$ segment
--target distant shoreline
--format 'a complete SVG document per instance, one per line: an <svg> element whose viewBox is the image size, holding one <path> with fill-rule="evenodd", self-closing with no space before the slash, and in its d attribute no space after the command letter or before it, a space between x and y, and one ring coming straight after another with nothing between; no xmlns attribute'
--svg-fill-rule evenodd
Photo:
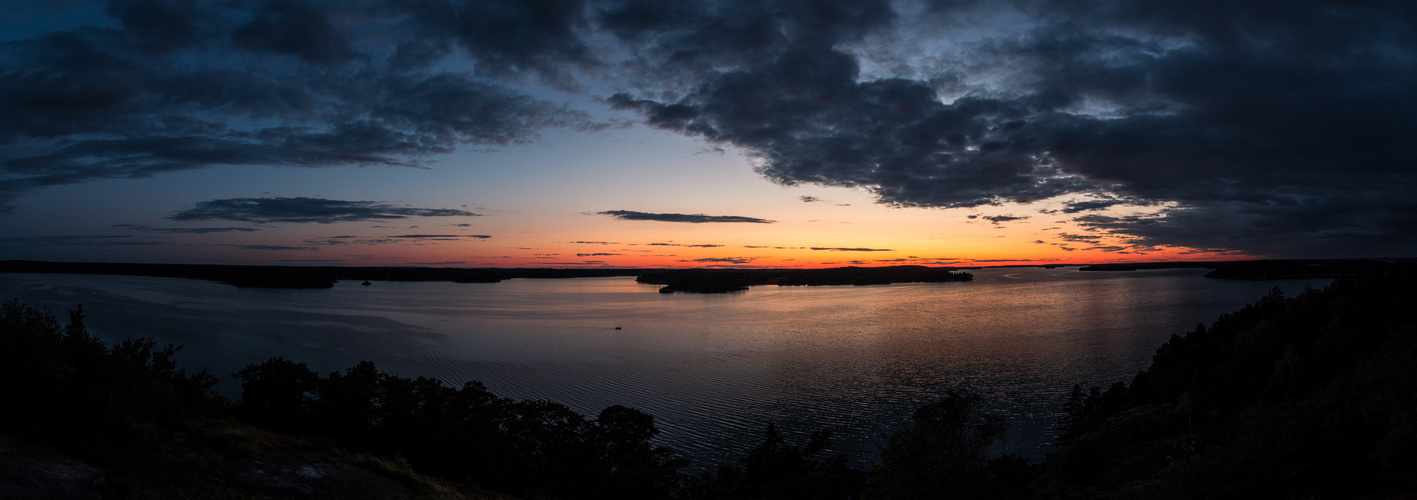
<svg viewBox="0 0 1417 500"><path fill-rule="evenodd" d="M514 278L555 279L594 277L635 276L639 282L664 285L660 292L720 293L746 290L749 285L860 285L919 282L969 281L973 276L948 268L919 266L851 267L824 269L633 269L467 268L299 266L264 266L22 261L0 261L0 273L88 274L180 278L222 282L243 288L330 289L338 281L373 282L387 281L416 282L494 283Z"/></svg>
<svg viewBox="0 0 1417 500"><path fill-rule="evenodd" d="M741 292L753 285L808 286L970 281L973 276L963 270L983 267L938 267L916 266L852 267L818 269L728 269L706 268L684 269L606 268L461 268L230 265L63 262L0 260L0 273L48 273L163 277L217 281L244 288L329 289L338 281L376 282L383 281L420 282L493 283L516 278L543 279L632 276L642 283L664 285L660 292L719 293ZM1206 277L1230 279L1283 279L1330 278L1363 272L1417 259L1313 259L1195 262L1116 263L1083 265L1077 270L1110 272L1176 268L1213 269ZM1070 267L1077 264L1038 264L996 267Z"/></svg>

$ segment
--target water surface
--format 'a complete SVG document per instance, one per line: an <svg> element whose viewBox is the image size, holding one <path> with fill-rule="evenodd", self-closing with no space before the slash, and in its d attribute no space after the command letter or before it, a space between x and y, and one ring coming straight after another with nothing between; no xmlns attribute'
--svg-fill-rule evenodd
<svg viewBox="0 0 1417 500"><path fill-rule="evenodd" d="M663 294L630 278L520 279L488 284L376 282L372 287L346 281L326 290L240 289L220 283L164 278L68 275L0 274L0 297L62 311L82 302L90 330L112 341L141 335L186 346L178 357L183 366L209 368L224 379L219 388L233 397L240 388L228 375L248 364L279 356L307 363L320 373L343 369L370 359L383 370L406 376L433 376L456 386L478 379L503 396L554 400L592 417L612 403L638 408L655 416L664 442L694 459L696 468L734 458L756 443L769 421L797 441L819 427L834 430L833 448L864 464L873 454L880 435L894 429L912 409L956 388L983 393L990 411L1007 416L1011 428L1006 449L1037 460L1049 450L1062 399L1074 383L1105 386L1144 369L1160 343L1259 298L1278 284L1291 296L1306 286L1322 287L1328 280L1232 281L1202 278L1203 270L1155 270L1124 272L1081 272L1076 269L1006 268L974 271L974 282L820 287L757 286L744 293L709 295Z"/></svg>

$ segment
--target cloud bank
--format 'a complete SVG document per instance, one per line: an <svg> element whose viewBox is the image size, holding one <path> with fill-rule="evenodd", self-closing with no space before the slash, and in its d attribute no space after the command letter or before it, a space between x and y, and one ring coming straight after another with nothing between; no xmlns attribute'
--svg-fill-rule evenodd
<svg viewBox="0 0 1417 500"><path fill-rule="evenodd" d="M198 202L191 208L172 213L168 218L177 221L191 221L222 220L259 223L317 223L326 224L342 222L379 221L420 217L472 216L479 215L465 210L403 207L371 201L351 201L304 197L234 198ZM446 237L461 237L469 235L453 236Z"/></svg>
<svg viewBox="0 0 1417 500"><path fill-rule="evenodd" d="M673 222L688 223L755 223L764 224L775 223L776 221L759 218L742 216L718 216L699 214L662 213L652 213L622 210L601 211L596 214L611 216L620 220Z"/></svg>
<svg viewBox="0 0 1417 500"><path fill-rule="evenodd" d="M810 184L865 189L884 204L912 207L979 207L1083 195L1060 210L1076 222L1145 244L1313 255L1417 253L1417 150L1407 145L1417 134L1417 3L1398 1L1300 0L1282 3L1205 0L1183 3L1140 0L1027 0L1003 3L978 0L778 0L354 1L248 2L111 0L100 21L6 41L0 70L0 208L33 189L100 179L137 178L212 166L416 165L460 149L525 143L549 128L591 130L605 125L551 96L564 92L637 116L647 125L745 151L765 178L784 185ZM683 222L770 222L763 219L610 211L617 219ZM1093 212L1124 206L1152 208L1141 215L1096 219Z"/></svg>
<svg viewBox="0 0 1417 500"><path fill-rule="evenodd" d="M564 8L513 1L467 2L251 2L114 0L107 3L104 22L6 43L0 64L0 205L36 188L109 178L135 178L217 165L267 165L309 167L348 165L416 165L424 158L469 145L496 146L531 141L547 127L596 128L586 113L530 96L496 79L518 71L553 83L564 80L562 65L588 57L573 31L584 22L575 3Z"/></svg>
<svg viewBox="0 0 1417 500"><path fill-rule="evenodd" d="M839 29L796 29L808 25L792 7L775 18L776 35L753 38L714 25L713 7L704 23L688 23L669 12L648 20L626 39L648 40L647 57L666 62L684 52L726 68L715 72L690 64L665 66L694 84L657 92L621 92L608 99L615 107L638 112L653 126L744 149L759 160L758 171L776 183L858 187L874 192L881 202L900 206L973 207L1010 202L1028 203L1070 193L1109 193L1104 199L1175 206L1145 218L1109 220L1108 229L1144 243L1233 248L1276 253L1411 252L1417 249L1417 200L1407 194L1417 187L1417 151L1405 145L1417 130L1417 6L1399 2L1298 1L1283 4L1209 1L1182 4L1133 0L1013 2L906 2L877 8L908 10L911 15L841 16L827 23ZM725 65L712 47L733 47L749 55ZM1070 204L1069 214L1121 204L1110 200ZM761 41L746 48L731 39Z"/></svg>

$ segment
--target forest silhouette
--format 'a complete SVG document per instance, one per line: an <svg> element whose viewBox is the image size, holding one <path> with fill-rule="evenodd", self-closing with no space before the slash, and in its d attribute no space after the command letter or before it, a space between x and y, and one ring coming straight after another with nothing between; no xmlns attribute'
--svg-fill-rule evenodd
<svg viewBox="0 0 1417 500"><path fill-rule="evenodd" d="M769 422L760 442L735 460L699 474L686 473L686 459L674 450L654 444L658 430L651 415L623 406L609 406L591 419L555 402L501 398L476 381L457 387L426 377L408 378L382 372L370 361L323 375L284 357L249 365L234 375L242 394L231 402L214 391L219 377L205 371L187 372L175 362L181 348L141 338L110 344L86 331L82 307L69 312L67 321L11 300L0 308L0 398L7 402L0 430L56 444L105 472L98 492L113 498L250 498L256 494L214 478L209 459L175 456L173 443L240 426L298 437L313 450L346 450L395 460L472 496L490 492L526 498L1018 498L1383 497L1417 493L1417 320L1407 311L1416 300L1417 265L1395 265L1286 298L1276 290L1252 304L1161 345L1147 370L1105 389L1076 387L1060 404L1059 448L1040 464L991 452L1004 431L1004 415L986 413L979 395L953 391L920 408L885 439L870 470L851 467L843 457L829 454L830 430L820 430L801 443L788 443ZM221 453L261 455L261 447L225 441Z"/></svg>

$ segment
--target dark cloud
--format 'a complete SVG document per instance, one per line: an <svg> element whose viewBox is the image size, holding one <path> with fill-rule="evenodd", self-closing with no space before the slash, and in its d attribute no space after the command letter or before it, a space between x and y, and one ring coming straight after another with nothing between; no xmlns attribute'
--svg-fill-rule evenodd
<svg viewBox="0 0 1417 500"><path fill-rule="evenodd" d="M278 259L270 261L270 262L278 264L286 264L309 265L315 264L336 265L340 265L347 264L349 261L345 259Z"/></svg>
<svg viewBox="0 0 1417 500"><path fill-rule="evenodd" d="M419 217L474 216L479 214L456 209L438 209L403 207L371 201L352 201L302 197L287 198L243 198L221 199L195 203L194 207L176 212L167 218L179 221L222 220L261 223L283 222L290 223L329 223L386 220Z"/></svg>
<svg viewBox="0 0 1417 500"><path fill-rule="evenodd" d="M782 43L754 55L668 95L621 93L608 99L613 106L637 111L653 126L743 148L759 160L759 171L776 182L866 188L885 203L910 206L970 207L1008 202L1029 202L1064 194L1108 193L1098 199L1069 202L1064 213L1079 213L1122 205L1172 204L1157 224L1113 228L1152 243L1226 248L1295 255L1417 251L1417 212L1408 194L1417 188L1417 151L1405 145L1417 132L1417 8L1402 2L1299 1L1278 8L1266 3L1206 1L1190 4L1108 0L1017 2L938 2L917 20L898 20L893 28L948 26L966 19L995 19L972 27L982 38L955 45L947 32L934 43L943 49L932 60L915 47L870 45L912 39L896 32L860 42ZM644 33L687 16L671 8L640 27ZM874 56L870 73L862 72L862 55Z"/></svg>
<svg viewBox="0 0 1417 500"><path fill-rule="evenodd" d="M748 264L755 260L755 258L747 257L725 257L723 258L704 258L681 260L678 262L716 263L739 264Z"/></svg>
<svg viewBox="0 0 1417 500"><path fill-rule="evenodd" d="M594 19L600 28L616 36L633 55L632 66L636 71L654 74L656 78L633 82L645 86L691 86L726 69L751 67L767 63L788 51L812 47L827 47L861 40L864 36L889 26L897 16L887 0L836 1L766 0L692 0L669 2L650 0L612 0L594 8Z"/></svg>
<svg viewBox="0 0 1417 500"><path fill-rule="evenodd" d="M1057 236L1062 240L1070 242L1083 242L1093 244L1098 244L1102 237L1098 235L1079 235L1066 233L1062 233Z"/></svg>
<svg viewBox="0 0 1417 500"><path fill-rule="evenodd" d="M595 253L577 253L576 255L579 257L605 256L614 256L623 255L618 253L613 253L597 252Z"/></svg>
<svg viewBox="0 0 1417 500"><path fill-rule="evenodd" d="M1061 210L1039 210L1046 214L1054 214L1058 213L1071 214L1090 211L1104 210L1116 206L1152 206L1158 204L1154 201L1137 198L1123 198L1104 195L1091 199L1068 201Z"/></svg>
<svg viewBox="0 0 1417 500"><path fill-rule="evenodd" d="M428 234L410 234L408 235L396 235L388 236L388 238L417 239L460 239L464 238L485 239L493 237L489 235L474 234L452 235Z"/></svg>
<svg viewBox="0 0 1417 500"><path fill-rule="evenodd" d="M1131 244L1147 246L1173 245L1180 241L1190 247L1248 251L1277 256L1341 257L1357 255L1378 256L1407 256L1413 252L1408 234L1417 234L1417 201L1385 196L1372 199L1353 200L1342 210L1335 210L1331 202L1258 204L1241 202L1217 203L1213 206L1166 210L1153 214L1122 216L1087 215L1076 218L1077 223L1091 230L1129 238Z"/></svg>
<svg viewBox="0 0 1417 500"><path fill-rule="evenodd" d="M1106 252L1129 253L1124 251L1131 247L1118 246L1112 245L1114 246L1099 246L1089 247L1085 250L1098 250Z"/></svg>
<svg viewBox="0 0 1417 500"><path fill-rule="evenodd" d="M376 245L398 243L406 242L407 241L394 238L372 238L350 237L334 237L328 238L306 240L307 244L327 246L354 245Z"/></svg>
<svg viewBox="0 0 1417 500"><path fill-rule="evenodd" d="M1411 254L1417 252L1416 149L1406 146L1417 130L1417 5L1399 1L1161 2L1139 0L921 1L688 0L282 1L247 2L112 0L100 22L7 42L0 68L0 211L16 197L42 187L111 178L137 178L217 165L417 165L460 148L522 144L548 128L593 129L603 126L585 113L515 89L537 86L601 96L610 107L636 112L648 125L745 151L763 176L784 185L812 184L866 189L887 205L935 207L976 207L1078 195L1059 211L1078 215L1122 206L1166 207L1140 219L1091 226L1153 245L1238 249L1281 255ZM692 220L707 216L616 211L626 219L689 222L760 222L765 220Z"/></svg>
<svg viewBox="0 0 1417 500"><path fill-rule="evenodd" d="M201 234L221 233L230 232L250 232L257 231L257 228L243 227L193 227L189 228L179 227L156 227L143 225L125 224L116 224L112 227L127 229L133 231L149 233Z"/></svg>
<svg viewBox="0 0 1417 500"><path fill-rule="evenodd" d="M17 249L27 249L39 247L77 247L100 246L141 246L160 245L165 243L157 241L135 239L126 235L56 235L54 236L17 237L7 237L0 240L0 247L7 247Z"/></svg>
<svg viewBox="0 0 1417 500"><path fill-rule="evenodd" d="M596 212L601 215L608 215L620 220L651 221L693 223L775 223L776 221L758 218L742 216L718 216L699 214L660 213L651 213L621 210Z"/></svg>
<svg viewBox="0 0 1417 500"><path fill-rule="evenodd" d="M238 47L252 51L263 51L296 56L308 62L327 63L349 58L355 54L353 49L331 24L325 13L315 9L312 5L299 2L269 1L255 13L255 18L234 30L231 38Z"/></svg>
<svg viewBox="0 0 1417 500"><path fill-rule="evenodd" d="M1004 222L1009 222L1019 220L1028 219L1028 216L997 215L995 216L983 216L982 218L989 221L994 224L998 225Z"/></svg>
<svg viewBox="0 0 1417 500"><path fill-rule="evenodd" d="M303 250L301 251L316 250L316 247L297 246L275 245L252 244L250 245L228 244L215 245L218 246L234 247L247 250L272 251Z"/></svg>
<svg viewBox="0 0 1417 500"><path fill-rule="evenodd" d="M581 0L491 0L472 2L415 1L409 2L390 2L388 10L395 14L410 13L414 16L410 34L415 38L400 44L398 56L411 63L420 63L449 52L453 46L459 47L478 64L480 72L500 75L529 72L555 83L571 86L567 65L573 63L593 63L592 52L583 39L583 31L587 29L586 6Z"/></svg>
<svg viewBox="0 0 1417 500"><path fill-rule="evenodd" d="M308 167L348 165L414 165L429 156L451 152L463 145L499 146L530 141L545 127L595 128L587 114L528 96L497 81L496 77L520 72L560 80L554 65L587 60L574 29L583 24L580 5L564 2L487 1L456 5L439 2L180 2L113 0L106 10L112 22L58 31L8 43L0 67L0 206L35 188L110 178L133 178L218 165L270 165ZM453 57L471 57L477 67L440 63Z"/></svg>
<svg viewBox="0 0 1417 500"><path fill-rule="evenodd" d="M881 249L854 247L810 247L811 250L822 251L860 252L885 252L894 251L891 249Z"/></svg>
<svg viewBox="0 0 1417 500"><path fill-rule="evenodd" d="M826 201L816 197L810 196L800 196L799 199L804 202L809 203L818 202L822 202Z"/></svg>
<svg viewBox="0 0 1417 500"><path fill-rule="evenodd" d="M1086 187L1086 183L1063 174L1055 164L1036 161L1037 151L1020 150L1011 144L1010 135L1032 112L1026 105L989 98L967 98L948 105L940 101L935 90L926 83L899 79L862 81L855 57L825 48L790 52L764 66L727 73L676 102L664 103L618 94L609 99L614 106L640 111L651 125L744 147L762 160L758 171L772 180L787 185L806 183L871 189L883 202L902 205L964 207L1010 201L1034 201Z"/></svg>
<svg viewBox="0 0 1417 500"><path fill-rule="evenodd" d="M655 246L673 246L680 247L703 248L713 248L722 247L725 245L717 244L682 244L672 243L656 242L654 243L649 243L646 245Z"/></svg>

